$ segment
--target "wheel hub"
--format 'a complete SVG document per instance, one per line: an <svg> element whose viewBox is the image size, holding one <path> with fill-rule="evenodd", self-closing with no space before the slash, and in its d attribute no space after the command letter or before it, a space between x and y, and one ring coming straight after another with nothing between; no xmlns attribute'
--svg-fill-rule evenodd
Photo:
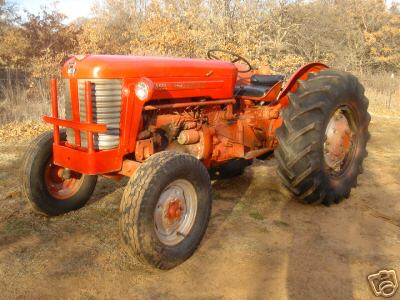
<svg viewBox="0 0 400 300"><path fill-rule="evenodd" d="M67 200L78 192L83 182L83 176L79 173L68 171L64 168L54 164L51 158L47 163L44 172L44 182L46 186L47 190L51 196L59 200Z"/></svg>
<svg viewBox="0 0 400 300"><path fill-rule="evenodd" d="M330 120L326 129L325 135L324 152L324 156L325 162L329 168L336 172L340 172L352 146L353 133L350 127L349 122L347 118L342 109L338 109L333 115Z"/></svg>
<svg viewBox="0 0 400 300"><path fill-rule="evenodd" d="M174 223L175 221L179 221L181 218L183 209L181 200L177 198L175 198L168 204L168 208L166 211L166 216L168 219L170 223Z"/></svg>
<svg viewBox="0 0 400 300"><path fill-rule="evenodd" d="M158 237L163 244L172 246L177 244L183 240L189 233L194 223L197 210L197 195L193 185L188 181L183 179L179 179L174 181L166 187L159 197L154 213L154 223L155 231Z"/></svg>

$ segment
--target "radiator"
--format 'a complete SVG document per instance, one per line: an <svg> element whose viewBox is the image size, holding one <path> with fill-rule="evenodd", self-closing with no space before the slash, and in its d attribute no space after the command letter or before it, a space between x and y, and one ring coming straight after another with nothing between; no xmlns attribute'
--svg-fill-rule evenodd
<svg viewBox="0 0 400 300"><path fill-rule="evenodd" d="M92 84L91 94L92 96L92 108L93 116L92 123L106 124L108 129L106 133L97 134L93 134L94 138L94 147L98 150L104 150L116 148L118 147L120 140L120 126L121 102L122 80L110 79L78 79L78 94L79 102L80 122L86 122L85 89L85 81L90 80ZM72 112L69 80L65 80L66 88L66 96L65 105L66 119L72 119ZM67 139L68 143L75 144L74 129L67 129ZM81 146L85 148L87 145L87 132L81 132Z"/></svg>

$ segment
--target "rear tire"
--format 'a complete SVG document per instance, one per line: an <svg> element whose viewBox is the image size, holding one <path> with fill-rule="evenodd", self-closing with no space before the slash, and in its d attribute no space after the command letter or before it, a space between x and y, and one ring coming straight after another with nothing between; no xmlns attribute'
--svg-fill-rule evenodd
<svg viewBox="0 0 400 300"><path fill-rule="evenodd" d="M66 213L83 207L90 198L96 185L97 180L97 176L91 175L83 175L76 172L72 172L72 177L66 181L57 175L62 173L62 169L52 163L53 147L53 132L49 131L42 134L32 141L27 150L22 163L22 189L23 193L35 212L48 216L54 216ZM60 135L62 140L66 139L66 132L61 130Z"/></svg>
<svg viewBox="0 0 400 300"><path fill-rule="evenodd" d="M123 195L120 208L121 213L120 226L123 240L131 249L136 257L143 263L162 269L171 269L188 259L195 251L202 239L208 224L211 208L211 185L207 170L199 160L190 155L176 152L162 151L151 156L143 163L129 181Z"/></svg>
<svg viewBox="0 0 400 300"><path fill-rule="evenodd" d="M334 70L324 70L319 73L311 73L306 81L298 81L298 89L293 93L289 93L289 105L282 110L283 124L277 131L277 136L279 143L275 155L279 163L278 172L285 186L296 196L305 203L322 203L326 205L339 202L349 196L351 188L357 185L357 176L362 172L362 162L367 155L366 144L369 138L368 126L370 121L370 116L368 112L368 101L364 95L364 89L355 76L348 73Z"/></svg>

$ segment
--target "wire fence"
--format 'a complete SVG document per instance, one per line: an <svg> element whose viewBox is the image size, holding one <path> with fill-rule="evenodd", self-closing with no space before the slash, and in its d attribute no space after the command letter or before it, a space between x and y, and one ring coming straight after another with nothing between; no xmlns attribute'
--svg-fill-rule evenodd
<svg viewBox="0 0 400 300"><path fill-rule="evenodd" d="M373 109L380 110L390 110L388 111L400 110L400 74L388 73L378 73L374 74L366 74L358 75L359 78L366 90L366 94L369 99Z"/></svg>
<svg viewBox="0 0 400 300"><path fill-rule="evenodd" d="M1 84L5 82L23 82L25 83L28 79L28 75L25 71L18 69L10 69L0 68L0 84Z"/></svg>
<svg viewBox="0 0 400 300"><path fill-rule="evenodd" d="M49 93L49 83L45 80L29 78L26 73L20 70L0 70L0 124L33 120L40 120L41 116L49 113L51 107Z"/></svg>

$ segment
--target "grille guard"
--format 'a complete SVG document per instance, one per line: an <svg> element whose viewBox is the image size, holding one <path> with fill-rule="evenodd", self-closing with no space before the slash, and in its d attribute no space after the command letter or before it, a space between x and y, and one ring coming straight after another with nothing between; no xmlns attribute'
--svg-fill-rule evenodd
<svg viewBox="0 0 400 300"><path fill-rule="evenodd" d="M74 129L81 131L89 131L95 133L105 133L107 130L107 126L104 124L97 124L83 123L67 120L60 119L55 117L43 116L43 121L49 124Z"/></svg>
<svg viewBox="0 0 400 300"><path fill-rule="evenodd" d="M60 145L60 137L59 128L60 126L74 129L80 131L87 131L87 153L93 153L95 149L94 148L93 133L103 133L107 131L107 126L104 124L98 124L92 123L93 116L92 111L92 105L91 84L90 80L85 82L85 95L86 117L86 123L77 122L68 120L59 119L58 108L57 81L56 79L51 79L50 84L51 93L52 109L52 117L46 116L43 117L43 121L50 124L54 124L54 145L56 146Z"/></svg>
<svg viewBox="0 0 400 300"><path fill-rule="evenodd" d="M77 122L69 120L60 119L58 112L57 81L53 78L50 83L51 89L52 111L52 117L48 116L43 116L43 121L54 126L53 160L55 164L65 167L83 174L88 174L93 175L104 174L121 170L122 166L122 155L119 148L109 150L97 151L94 149L93 138L93 133L103 133L107 131L107 125L92 123L91 90L91 81L85 81L85 101L87 114L86 117L86 122ZM83 131L87 132L88 148L83 148L70 145L64 141L60 141L60 127L70 128L79 131Z"/></svg>

